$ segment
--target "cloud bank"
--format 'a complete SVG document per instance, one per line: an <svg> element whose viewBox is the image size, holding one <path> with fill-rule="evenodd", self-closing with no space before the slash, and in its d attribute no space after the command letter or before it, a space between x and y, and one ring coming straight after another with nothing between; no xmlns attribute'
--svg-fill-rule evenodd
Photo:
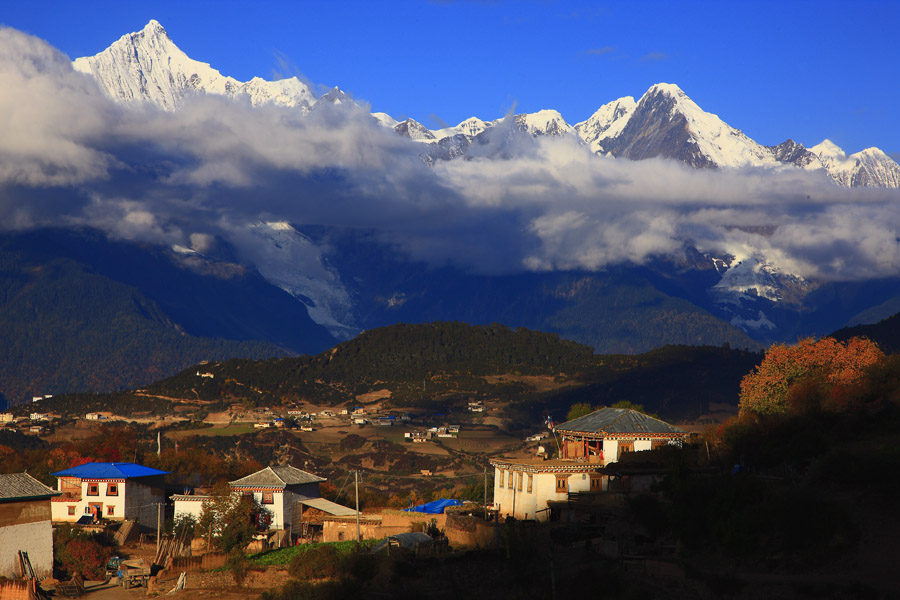
<svg viewBox="0 0 900 600"><path fill-rule="evenodd" d="M422 147L378 125L365 108L321 103L308 114L277 107L257 107L210 95L190 99L178 113L168 113L148 107L118 106L105 98L90 77L73 71L68 58L44 42L9 28L0 30L0 229L11 230L33 227L91 225L120 237L200 248L215 235L225 238L251 258L265 254L252 246L261 240L247 231L260 220L371 229L415 259L486 273L566 269L597 269L682 253L686 241L706 252L764 256L785 271L809 278L848 280L896 275L900 269L900 194L895 190L839 188L820 173L795 170L694 170L675 162L655 159L636 162L595 156L571 138L530 138L499 126L491 143L476 156L426 166L419 157Z"/></svg>

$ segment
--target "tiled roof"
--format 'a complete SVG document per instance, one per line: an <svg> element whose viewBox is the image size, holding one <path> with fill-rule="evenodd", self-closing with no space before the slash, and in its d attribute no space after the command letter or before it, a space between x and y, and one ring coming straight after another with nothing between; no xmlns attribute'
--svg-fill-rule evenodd
<svg viewBox="0 0 900 600"><path fill-rule="evenodd" d="M155 469L134 463L102 462L92 462L51 474L58 477L76 477L84 479L123 479L167 474L168 472Z"/></svg>
<svg viewBox="0 0 900 600"><path fill-rule="evenodd" d="M26 473L13 473L11 474L0 474L0 501L11 501L15 500L48 498L59 495L60 492L55 491L37 480Z"/></svg>
<svg viewBox="0 0 900 600"><path fill-rule="evenodd" d="M230 482L230 485L236 487L258 487L281 488L291 485L312 483L326 481L326 479L290 466L271 466L238 480Z"/></svg>
<svg viewBox="0 0 900 600"><path fill-rule="evenodd" d="M621 434L625 433L646 434L650 433L667 434L683 434L683 431L661 420L631 409L605 407L589 414L556 426L556 430L562 432L593 433Z"/></svg>

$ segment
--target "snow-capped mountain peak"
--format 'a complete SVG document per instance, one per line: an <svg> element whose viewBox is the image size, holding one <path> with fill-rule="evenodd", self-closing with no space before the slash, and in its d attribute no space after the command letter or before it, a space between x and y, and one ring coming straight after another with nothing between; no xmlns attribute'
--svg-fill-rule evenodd
<svg viewBox="0 0 900 600"><path fill-rule="evenodd" d="M833 158L846 159L846 154L842 149L829 139L825 139L820 143L810 148L811 151L819 156L823 161L827 158Z"/></svg>
<svg viewBox="0 0 900 600"><path fill-rule="evenodd" d="M78 71L93 75L104 92L112 99L121 102L148 102L166 110L173 111L183 104L186 97L198 93L218 94L236 98L246 96L254 106L269 103L308 110L317 100L308 86L295 77L274 81L266 81L256 77L245 83L223 75L208 64L191 59L175 45L162 25L157 20L151 20L141 31L125 35L96 56L76 58L72 65Z"/></svg>
<svg viewBox="0 0 900 600"><path fill-rule="evenodd" d="M831 140L827 139L809 149L813 153L817 154L831 177L840 185L847 187L877 187L900 188L900 166L878 148L871 147L853 154L848 157L842 149Z"/></svg>
<svg viewBox="0 0 900 600"><path fill-rule="evenodd" d="M512 116L513 128L531 136L576 136L595 153L634 160L656 157L674 159L695 167L730 168L750 167L823 169L838 185L900 187L900 166L876 147L848 156L829 139L808 150L790 139L776 146L763 146L699 106L675 83L658 83L650 87L637 102L630 95L603 105L591 117L572 128L556 109ZM151 19L141 31L127 34L95 56L78 58L72 63L76 70L93 75L106 95L119 102L147 102L169 111L177 110L189 96L203 93L248 99L253 106L269 103L308 112L315 104L355 104L351 97L335 87L317 99L309 86L295 77L270 82L256 77L245 83L224 75L206 63L193 60L179 49L159 22ZM485 132L506 120L485 121L473 116L456 126L433 130L412 119L399 122L383 112L372 115L382 125L424 146L421 158L430 165L436 160L450 160L467 154L477 139L485 140Z"/></svg>
<svg viewBox="0 0 900 600"><path fill-rule="evenodd" d="M517 126L525 132L533 136L544 135L566 135L575 133L574 128L568 124L558 111L550 109L545 109L534 113L515 115L515 121Z"/></svg>
<svg viewBox="0 0 900 600"><path fill-rule="evenodd" d="M575 125L575 130L584 143L588 144L593 153L604 153L603 142L608 139L618 135L627 122L636 105L635 99L631 96L627 96L603 105L586 120Z"/></svg>

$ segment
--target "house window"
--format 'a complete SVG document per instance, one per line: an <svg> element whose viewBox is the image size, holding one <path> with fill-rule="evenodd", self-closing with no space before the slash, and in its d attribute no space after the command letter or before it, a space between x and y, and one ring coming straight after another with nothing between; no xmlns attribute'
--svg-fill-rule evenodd
<svg viewBox="0 0 900 600"><path fill-rule="evenodd" d="M263 492L262 495L262 504L274 504L273 492Z"/></svg>
<svg viewBox="0 0 900 600"><path fill-rule="evenodd" d="M70 516L74 516L76 513L76 506L72 505L70 505L66 508L68 508L68 515Z"/></svg>
<svg viewBox="0 0 900 600"><path fill-rule="evenodd" d="M344 541L344 532L338 532L338 541Z"/></svg>
<svg viewBox="0 0 900 600"><path fill-rule="evenodd" d="M508 474L508 489L513 489L514 485L514 473L515 472L511 471Z"/></svg>
<svg viewBox="0 0 900 600"><path fill-rule="evenodd" d="M504 471L502 470L498 470L498 488L502 488L504 484Z"/></svg>
<svg viewBox="0 0 900 600"><path fill-rule="evenodd" d="M99 494L99 484L97 483L88 483L87 495L92 496L98 496Z"/></svg>
<svg viewBox="0 0 900 600"><path fill-rule="evenodd" d="M556 475L556 493L563 493L567 492L567 485L568 475Z"/></svg>
<svg viewBox="0 0 900 600"><path fill-rule="evenodd" d="M525 474L521 473L521 472L517 474L517 489L520 493L521 492L523 488L523 475Z"/></svg>
<svg viewBox="0 0 900 600"><path fill-rule="evenodd" d="M590 491L602 491L602 476L599 474L591 474L590 479Z"/></svg>
<svg viewBox="0 0 900 600"><path fill-rule="evenodd" d="M118 487L117 483L108 483L107 486L107 495L110 496L117 496L118 494Z"/></svg>
<svg viewBox="0 0 900 600"><path fill-rule="evenodd" d="M634 441L618 441L618 452L619 456L629 452L634 452Z"/></svg>
<svg viewBox="0 0 900 600"><path fill-rule="evenodd" d="M532 493L533 489L533 474L529 473L527 477L527 493Z"/></svg>
<svg viewBox="0 0 900 600"><path fill-rule="evenodd" d="M113 516L115 511L114 510L115 507L111 505L107 505L107 516Z"/></svg>

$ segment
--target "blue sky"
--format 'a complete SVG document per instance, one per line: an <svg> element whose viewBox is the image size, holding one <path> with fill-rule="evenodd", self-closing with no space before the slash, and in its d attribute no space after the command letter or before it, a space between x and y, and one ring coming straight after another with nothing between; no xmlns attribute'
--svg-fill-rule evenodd
<svg viewBox="0 0 900 600"><path fill-rule="evenodd" d="M317 84L337 86L396 118L413 117L430 127L457 123L469 116L496 119L512 108L521 113L554 107L572 124L585 119L603 103L627 95L638 97L655 82L676 83L702 107L764 144L774 144L791 137L809 146L829 137L849 153L874 145L896 156L900 151L900 120L897 116L900 2L743 2L551 2L431 2L408 0L385 2L182 2L7 2L0 13L1 23L43 38L71 57L98 53L123 34L141 29L151 17L159 20L186 54L240 80L298 74Z"/></svg>

